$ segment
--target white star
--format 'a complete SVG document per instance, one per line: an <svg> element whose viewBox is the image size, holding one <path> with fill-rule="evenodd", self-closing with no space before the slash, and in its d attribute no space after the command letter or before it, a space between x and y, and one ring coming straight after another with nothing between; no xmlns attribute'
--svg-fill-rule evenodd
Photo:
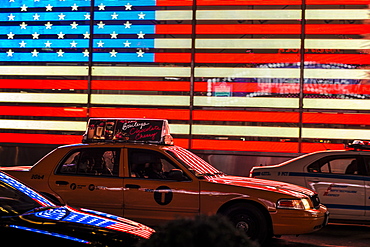
<svg viewBox="0 0 370 247"><path fill-rule="evenodd" d="M101 21L99 21L101 22L96 25L98 25L98 29L104 29L105 24Z"/></svg>
<svg viewBox="0 0 370 247"><path fill-rule="evenodd" d="M62 13L61 13L58 15L60 21L61 20L65 20L65 16L67 16Z"/></svg>
<svg viewBox="0 0 370 247"><path fill-rule="evenodd" d="M44 42L45 46L45 47L50 48L52 43L48 40L45 44Z"/></svg>
<svg viewBox="0 0 370 247"><path fill-rule="evenodd" d="M45 5L46 11L52 11L53 5L52 7L49 3L46 7Z"/></svg>
<svg viewBox="0 0 370 247"><path fill-rule="evenodd" d="M137 57L143 57L144 53L140 48L138 52L135 53L137 53Z"/></svg>
<svg viewBox="0 0 370 247"><path fill-rule="evenodd" d="M64 39L65 34L61 32L58 34L56 35L58 35L58 39Z"/></svg>
<svg viewBox="0 0 370 247"><path fill-rule="evenodd" d="M118 33L117 34L114 30L113 33L109 34L111 35L111 39L117 39Z"/></svg>
<svg viewBox="0 0 370 247"><path fill-rule="evenodd" d="M38 57L38 53L40 53L35 49L30 53L32 53L32 57Z"/></svg>
<svg viewBox="0 0 370 247"><path fill-rule="evenodd" d="M130 47L131 44L127 39L126 42L122 43L124 44L124 47Z"/></svg>
<svg viewBox="0 0 370 247"><path fill-rule="evenodd" d="M10 49L6 52L8 57L13 57L14 52Z"/></svg>
<svg viewBox="0 0 370 247"><path fill-rule="evenodd" d="M84 15L85 19L86 20L90 20L90 15L91 14L87 13Z"/></svg>
<svg viewBox="0 0 370 247"><path fill-rule="evenodd" d="M147 14L145 14L142 12L138 14L139 19L145 19L145 15Z"/></svg>
<svg viewBox="0 0 370 247"><path fill-rule="evenodd" d="M9 2L14 2L16 0L9 0Z"/></svg>
<svg viewBox="0 0 370 247"><path fill-rule="evenodd" d="M21 7L21 11L27 11L27 7L28 8L24 3Z"/></svg>
<svg viewBox="0 0 370 247"><path fill-rule="evenodd" d="M102 2L98 7L99 9L97 10L105 10L105 6L106 7Z"/></svg>
<svg viewBox="0 0 370 247"><path fill-rule="evenodd" d="M59 49L57 53L58 55L58 57L63 57L64 52L60 49Z"/></svg>
<svg viewBox="0 0 370 247"><path fill-rule="evenodd" d="M98 47L103 47L104 43L100 40L97 44L98 44Z"/></svg>
<svg viewBox="0 0 370 247"><path fill-rule="evenodd" d="M78 11L78 7L75 2L73 6L71 6L73 12L74 11Z"/></svg>
<svg viewBox="0 0 370 247"><path fill-rule="evenodd" d="M90 35L87 31L83 34L84 38L85 39L90 39Z"/></svg>
<svg viewBox="0 0 370 247"><path fill-rule="evenodd" d="M125 10L132 10L132 5L129 3L128 2L125 6Z"/></svg>
<svg viewBox="0 0 370 247"><path fill-rule="evenodd" d="M52 26L52 25L54 25L49 22L48 21L45 25L46 29L52 29Z"/></svg>
<svg viewBox="0 0 370 247"><path fill-rule="evenodd" d="M115 11L111 16L112 16L112 19L118 19L118 13L117 15Z"/></svg>
<svg viewBox="0 0 370 247"><path fill-rule="evenodd" d="M141 38L143 39L145 35L144 32L143 34L141 30L140 33L136 34L138 35L138 39L142 39Z"/></svg>
<svg viewBox="0 0 370 247"><path fill-rule="evenodd" d="M26 47L26 42L24 42L23 39L21 43L19 43L20 47Z"/></svg>
<svg viewBox="0 0 370 247"><path fill-rule="evenodd" d="M80 24L78 24L74 21L71 25L70 23L71 29L77 29L77 26Z"/></svg>
<svg viewBox="0 0 370 247"><path fill-rule="evenodd" d="M15 33L14 35L11 31L8 35L7 33L8 39L13 39L15 35Z"/></svg>
<svg viewBox="0 0 370 247"><path fill-rule="evenodd" d="M39 34L36 32L32 34L33 38L34 39L38 39L40 34Z"/></svg>
<svg viewBox="0 0 370 247"><path fill-rule="evenodd" d="M130 28L131 28L132 22L131 24L128 20L125 24L124 22L125 29Z"/></svg>
<svg viewBox="0 0 370 247"><path fill-rule="evenodd" d="M8 20L10 21L13 21L15 17L12 13L8 16Z"/></svg>
<svg viewBox="0 0 370 247"><path fill-rule="evenodd" d="M117 52L113 49L110 53L112 55L109 57L116 57Z"/></svg>
<svg viewBox="0 0 370 247"><path fill-rule="evenodd" d="M70 43L71 47L77 47L78 42L77 44L74 40Z"/></svg>
<svg viewBox="0 0 370 247"><path fill-rule="evenodd" d="M41 15L38 15L37 13L33 15L33 20L39 20L40 16Z"/></svg>
<svg viewBox="0 0 370 247"><path fill-rule="evenodd" d="M84 53L84 57L89 57L89 52L86 48L83 53L82 51L83 55Z"/></svg>
<svg viewBox="0 0 370 247"><path fill-rule="evenodd" d="M20 25L21 29L26 29L27 25L25 22L22 22Z"/></svg>

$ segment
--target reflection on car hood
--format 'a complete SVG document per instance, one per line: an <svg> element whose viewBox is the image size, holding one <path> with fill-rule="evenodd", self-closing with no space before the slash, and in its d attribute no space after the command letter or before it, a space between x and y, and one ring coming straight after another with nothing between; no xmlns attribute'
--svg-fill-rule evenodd
<svg viewBox="0 0 370 247"><path fill-rule="evenodd" d="M247 177L231 176L220 176L216 177L207 177L207 181L211 182L236 186L262 190L280 193L289 195L293 196L302 197L302 194L306 195L311 196L315 194L313 191L303 187L283 182L269 180L252 178Z"/></svg>
<svg viewBox="0 0 370 247"><path fill-rule="evenodd" d="M68 206L62 206L58 207L55 207L36 210L22 215L22 219L35 221L39 221L52 223L65 224L72 227L80 227L85 226L89 227L98 228L109 231L110 230L132 234L144 238L149 238L154 231L154 230L144 225L121 217L100 212L92 210L84 209L78 209Z"/></svg>

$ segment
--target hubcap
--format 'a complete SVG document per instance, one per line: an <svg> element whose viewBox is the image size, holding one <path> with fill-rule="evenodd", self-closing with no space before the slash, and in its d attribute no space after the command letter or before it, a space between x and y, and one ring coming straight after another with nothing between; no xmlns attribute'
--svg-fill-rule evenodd
<svg viewBox="0 0 370 247"><path fill-rule="evenodd" d="M249 227L248 223L244 221L241 221L236 224L236 228L245 231L243 232L248 232L249 228Z"/></svg>

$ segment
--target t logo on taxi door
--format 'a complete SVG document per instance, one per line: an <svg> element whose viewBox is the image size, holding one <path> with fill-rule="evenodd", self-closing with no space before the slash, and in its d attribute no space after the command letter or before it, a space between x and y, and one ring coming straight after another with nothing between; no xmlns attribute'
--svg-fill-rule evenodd
<svg viewBox="0 0 370 247"><path fill-rule="evenodd" d="M173 193L171 189L169 187L165 186L159 186L154 192L154 200L160 205L166 205L170 203L172 201L173 197Z"/></svg>

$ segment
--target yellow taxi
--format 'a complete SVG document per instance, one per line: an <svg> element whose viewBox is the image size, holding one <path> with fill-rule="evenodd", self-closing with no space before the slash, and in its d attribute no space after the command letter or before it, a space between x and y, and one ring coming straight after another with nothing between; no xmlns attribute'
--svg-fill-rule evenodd
<svg viewBox="0 0 370 247"><path fill-rule="evenodd" d="M170 134L167 120L147 119L101 119L91 118L89 122L82 143L58 147L44 157L32 167L3 167L2 170L18 178L48 196L67 204L98 210L125 217L152 226L180 217L192 217L196 215L222 214L227 216L237 228L243 229L252 239L264 242L274 235L301 234L309 233L320 229L328 223L328 209L321 204L316 193L306 188L286 183L246 177L229 176L218 170L199 157L184 148L174 145Z"/></svg>

